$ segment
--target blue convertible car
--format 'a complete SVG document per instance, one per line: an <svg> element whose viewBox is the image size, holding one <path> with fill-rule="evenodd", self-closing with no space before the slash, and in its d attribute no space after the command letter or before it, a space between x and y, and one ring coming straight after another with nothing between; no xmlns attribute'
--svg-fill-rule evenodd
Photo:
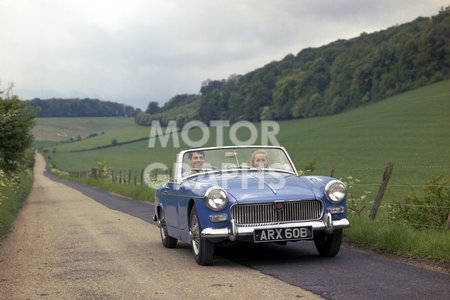
<svg viewBox="0 0 450 300"><path fill-rule="evenodd" d="M284 244L289 241L313 240L320 256L335 256L339 251L342 238L342 229L350 225L346 217L346 187L342 182L331 177L317 176L299 176L289 156L283 147L271 146L233 146L193 149L180 152L177 157L174 180L160 184L155 195L155 219L159 226L163 245L168 248L176 247L178 239L191 244L195 259L201 265L212 264L215 246L224 242L279 243Z"/></svg>

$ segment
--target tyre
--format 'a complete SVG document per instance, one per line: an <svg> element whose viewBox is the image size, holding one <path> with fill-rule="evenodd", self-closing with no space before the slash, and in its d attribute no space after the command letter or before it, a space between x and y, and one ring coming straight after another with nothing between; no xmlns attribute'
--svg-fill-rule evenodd
<svg viewBox="0 0 450 300"><path fill-rule="evenodd" d="M195 206L191 209L190 218L190 229L191 245L194 257L198 264L203 265L208 265L212 264L213 260L215 247L214 243L210 242L208 239L201 237L201 231L202 229L199 220L197 211Z"/></svg>
<svg viewBox="0 0 450 300"><path fill-rule="evenodd" d="M163 244L165 248L172 248L176 247L177 243L177 239L172 237L168 235L167 227L164 214L163 213L161 209L160 218L160 225L159 223L160 232L162 243Z"/></svg>
<svg viewBox="0 0 450 300"><path fill-rule="evenodd" d="M332 234L328 234L324 233L318 234L314 237L314 242L317 250L322 257L333 257L337 255L340 249L341 244L342 240L342 229L335 229Z"/></svg>

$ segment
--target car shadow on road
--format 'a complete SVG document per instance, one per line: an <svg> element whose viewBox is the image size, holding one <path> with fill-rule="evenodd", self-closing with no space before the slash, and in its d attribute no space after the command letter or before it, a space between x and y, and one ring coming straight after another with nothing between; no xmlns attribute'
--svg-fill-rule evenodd
<svg viewBox="0 0 450 300"><path fill-rule="evenodd" d="M249 266L254 264L263 265L272 265L289 264L293 262L303 264L312 264L316 265L321 263L325 264L329 263L329 259L320 257L316 250L312 242L299 242L295 243L288 243L287 245L271 244L240 244L223 247L217 247L216 250L217 255L221 255L225 258L241 264Z"/></svg>

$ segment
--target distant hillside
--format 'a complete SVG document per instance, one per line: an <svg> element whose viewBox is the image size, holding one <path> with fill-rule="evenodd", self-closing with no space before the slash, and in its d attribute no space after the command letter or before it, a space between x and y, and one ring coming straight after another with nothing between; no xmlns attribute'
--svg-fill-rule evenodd
<svg viewBox="0 0 450 300"><path fill-rule="evenodd" d="M135 120L138 125L143 125L147 126L151 125L152 120L158 120L165 125L170 120L176 120L178 126L183 126L183 124L190 120L198 119L198 112L200 107L200 103L202 99L201 95L193 95L186 94L184 95L177 95L165 103L163 107L159 108L156 102L149 103L149 107L146 112L141 112L136 115Z"/></svg>
<svg viewBox="0 0 450 300"><path fill-rule="evenodd" d="M174 105L154 108L136 115L136 122L141 125L150 125L152 120L160 120L163 125L170 119L179 120L185 122L196 118L205 122L217 119L257 121L267 119L284 120L336 114L359 106L378 101L405 91L450 78L450 44L450 6L431 18L420 17L412 22L370 34L362 33L359 37L348 40L339 40L321 47L304 49L296 55L290 54L280 61L272 62L261 68L244 75L232 75L226 80L208 80L203 83L200 95L194 95L174 101L178 96L168 101Z"/></svg>
<svg viewBox="0 0 450 300"><path fill-rule="evenodd" d="M450 79L438 83L394 96L382 101L339 114L323 117L299 119L279 122L280 130L276 137L280 145L286 148L297 167L301 169L315 158L317 161L316 170L322 170L321 175L329 174L331 166L335 166L338 178L351 175L355 176L355 171L339 173L349 169L360 170L371 170L371 168L382 168L378 171L369 171L370 179L357 174L358 178L368 183L379 183L373 186L373 197L375 197L386 163L392 161L397 166L390 184L420 183L434 175L450 176L450 133L448 129L450 125ZM106 132L95 137L68 144L60 144L48 147L51 157L51 162L59 169L69 171L87 171L96 166L97 162L106 160L109 167L118 170L140 170L154 162L159 162L172 167L178 151L191 148L179 134L180 147L175 149L171 138L165 147L159 141L155 147L149 147L149 128L134 126L131 118L97 118L98 122L90 132ZM74 129L81 123L75 119L38 119L38 125L49 130L53 127L54 134L62 132L71 133L67 128ZM209 128L210 135L205 147L217 146L217 128ZM234 145L230 137L230 127L224 127L222 134L223 145ZM196 128L189 132L189 137L194 141L200 141L204 135L200 128ZM412 169L410 168L398 169L402 166L443 166L439 168ZM249 132L238 130L238 139L242 141L249 139ZM123 145L122 142L137 140L147 135L147 139ZM130 121L121 125L113 130L114 122ZM255 145L260 144L262 137L259 133ZM260 134L261 124L254 123ZM109 144L113 147L98 149ZM71 125L60 123L63 121L71 122ZM97 149L88 151L77 152L84 149ZM409 192L409 187L405 185L405 193ZM105 125L105 120L110 119L110 123ZM81 133L72 132L74 136ZM112 140L118 141L114 146Z"/></svg>
<svg viewBox="0 0 450 300"><path fill-rule="evenodd" d="M31 107L40 107L41 109L38 113L38 117L120 117L133 117L136 115L136 111L133 107L126 105L108 101L101 101L97 99L88 99L90 98L82 99L42 99L36 98L32 100L26 101Z"/></svg>

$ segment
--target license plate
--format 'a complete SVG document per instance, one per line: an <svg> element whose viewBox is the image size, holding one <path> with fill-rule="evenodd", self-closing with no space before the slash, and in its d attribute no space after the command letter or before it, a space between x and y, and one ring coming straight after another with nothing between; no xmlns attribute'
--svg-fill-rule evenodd
<svg viewBox="0 0 450 300"><path fill-rule="evenodd" d="M254 242L267 242L282 241L286 241L306 239L313 239L312 227L293 227L291 228L285 228L263 229L255 229L254 234Z"/></svg>

